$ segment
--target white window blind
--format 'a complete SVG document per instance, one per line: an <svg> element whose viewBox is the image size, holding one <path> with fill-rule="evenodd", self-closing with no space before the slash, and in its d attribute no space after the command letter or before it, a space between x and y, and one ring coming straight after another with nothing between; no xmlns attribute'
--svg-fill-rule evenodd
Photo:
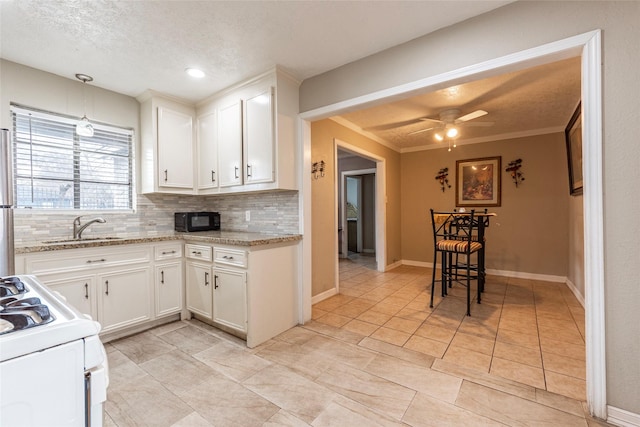
<svg viewBox="0 0 640 427"><path fill-rule="evenodd" d="M12 105L15 196L15 206L20 207L55 209L111 210L132 209L132 130L92 123L95 130L93 137L80 137L75 132L75 125L78 119Z"/></svg>

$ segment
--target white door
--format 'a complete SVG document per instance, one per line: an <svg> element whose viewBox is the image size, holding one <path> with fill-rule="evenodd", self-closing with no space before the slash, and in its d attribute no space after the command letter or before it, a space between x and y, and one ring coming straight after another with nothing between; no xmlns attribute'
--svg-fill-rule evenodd
<svg viewBox="0 0 640 427"><path fill-rule="evenodd" d="M103 327L103 332L121 327L127 326L151 319L151 301L150 292L151 288L150 273L150 267L142 267L138 268L110 273L99 276L101 291L99 313L99 320Z"/></svg>
<svg viewBox="0 0 640 427"><path fill-rule="evenodd" d="M213 309L214 315L213 320L224 325L228 326L237 330L246 332L247 328L247 308L246 285L246 272L234 270L216 268L214 272L214 292L213 301L214 305Z"/></svg>
<svg viewBox="0 0 640 427"><path fill-rule="evenodd" d="M158 107L158 187L181 188L188 188L193 189L193 120L191 115L171 110L164 107Z"/></svg>
<svg viewBox="0 0 640 427"><path fill-rule="evenodd" d="M179 312L182 308L182 264L179 260L175 262L162 264L156 266L155 282L156 286L156 315L160 316Z"/></svg>
<svg viewBox="0 0 640 427"><path fill-rule="evenodd" d="M273 94L273 88L245 101L244 139L245 143L245 163L244 174L246 183L274 182L274 133ZM283 165L286 167L293 165Z"/></svg>
<svg viewBox="0 0 640 427"><path fill-rule="evenodd" d="M198 117L198 133L197 137L198 145L198 190L217 188L219 179L218 174L218 162L216 114L214 112Z"/></svg>
<svg viewBox="0 0 640 427"><path fill-rule="evenodd" d="M225 187L242 184L243 171L242 170L242 102L239 101L218 110L218 139L219 183L220 187Z"/></svg>
<svg viewBox="0 0 640 427"><path fill-rule="evenodd" d="M192 262L186 262L186 293L187 308L192 312L210 319L212 318L212 297L212 287L211 266Z"/></svg>

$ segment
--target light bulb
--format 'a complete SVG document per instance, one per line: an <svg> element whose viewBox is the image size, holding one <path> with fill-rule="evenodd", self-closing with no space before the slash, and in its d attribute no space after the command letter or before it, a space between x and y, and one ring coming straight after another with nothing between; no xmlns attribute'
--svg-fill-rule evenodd
<svg viewBox="0 0 640 427"><path fill-rule="evenodd" d="M85 114L85 116L76 124L76 133L80 136L89 137L93 137L94 135L94 129Z"/></svg>
<svg viewBox="0 0 640 427"><path fill-rule="evenodd" d="M434 138L438 141L442 142L444 138L443 138L442 134L438 133L437 132L434 136Z"/></svg>
<svg viewBox="0 0 640 427"><path fill-rule="evenodd" d="M451 138L455 138L458 134L458 130L454 127L452 127L448 129L446 133L447 137Z"/></svg>

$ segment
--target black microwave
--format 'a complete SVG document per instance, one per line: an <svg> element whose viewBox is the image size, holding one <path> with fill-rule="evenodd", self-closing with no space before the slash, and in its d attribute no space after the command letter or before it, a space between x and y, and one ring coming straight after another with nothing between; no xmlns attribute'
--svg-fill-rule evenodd
<svg viewBox="0 0 640 427"><path fill-rule="evenodd" d="M175 218L175 230L181 232L194 232L201 231L220 230L220 214L217 212L180 212L174 214Z"/></svg>

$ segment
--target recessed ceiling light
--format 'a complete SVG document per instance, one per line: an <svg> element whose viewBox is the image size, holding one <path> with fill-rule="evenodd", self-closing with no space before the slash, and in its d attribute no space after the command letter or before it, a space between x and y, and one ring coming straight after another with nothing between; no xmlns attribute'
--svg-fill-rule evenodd
<svg viewBox="0 0 640 427"><path fill-rule="evenodd" d="M201 70L194 68L187 68L185 71L191 76L195 78L203 78L205 75L205 73Z"/></svg>

